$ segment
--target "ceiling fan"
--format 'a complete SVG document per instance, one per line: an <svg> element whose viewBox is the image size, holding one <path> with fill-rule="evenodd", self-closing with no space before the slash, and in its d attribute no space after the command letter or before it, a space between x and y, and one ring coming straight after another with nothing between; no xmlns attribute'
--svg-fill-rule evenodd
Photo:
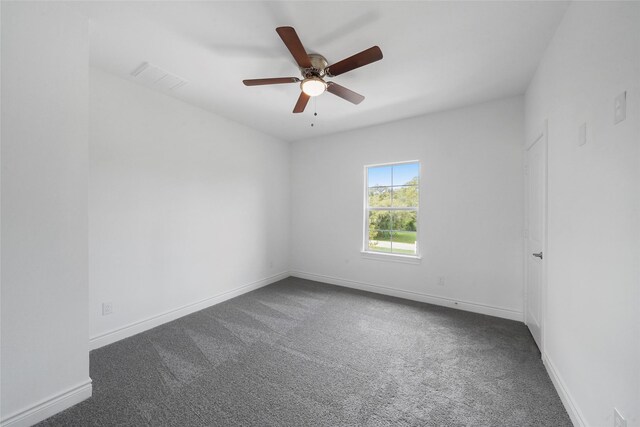
<svg viewBox="0 0 640 427"><path fill-rule="evenodd" d="M297 63L303 78L287 77L243 80L245 86L269 85L273 84L296 83L300 82L301 92L292 113L302 113L311 97L320 95L326 91L357 105L364 100L363 96L331 81L324 81L328 77L334 77L384 58L379 46L374 46L361 52L329 66L327 60L320 54L307 54L294 28L290 27L279 27L275 29L279 35Z"/></svg>

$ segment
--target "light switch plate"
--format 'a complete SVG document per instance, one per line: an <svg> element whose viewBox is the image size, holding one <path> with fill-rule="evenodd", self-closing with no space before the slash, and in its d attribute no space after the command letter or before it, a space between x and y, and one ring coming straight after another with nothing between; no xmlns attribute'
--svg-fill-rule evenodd
<svg viewBox="0 0 640 427"><path fill-rule="evenodd" d="M586 144L587 137L586 122L579 126L578 146L582 146Z"/></svg>
<svg viewBox="0 0 640 427"><path fill-rule="evenodd" d="M615 98L614 105L614 124L624 121L626 118L626 91L624 91Z"/></svg>

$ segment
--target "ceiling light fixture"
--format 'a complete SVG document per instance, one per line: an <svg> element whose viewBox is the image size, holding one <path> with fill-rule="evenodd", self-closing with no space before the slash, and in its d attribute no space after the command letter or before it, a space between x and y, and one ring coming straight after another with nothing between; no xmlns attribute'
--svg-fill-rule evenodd
<svg viewBox="0 0 640 427"><path fill-rule="evenodd" d="M311 98L320 95L326 91L356 105L364 100L364 96L350 90L334 82L325 82L323 78L332 78L377 61L383 58L382 52L378 46L374 46L333 64L329 66L328 62L322 55L315 53L307 53L293 27L277 27L276 31L295 60L303 79L300 84L301 92L293 110L294 114L303 112ZM297 83L301 81L298 77L278 77L275 78L247 79L243 80L244 85L251 86Z"/></svg>
<svg viewBox="0 0 640 427"><path fill-rule="evenodd" d="M312 97L320 95L326 91L327 85L321 78L313 76L315 77L309 77L304 79L301 83L301 90L307 95Z"/></svg>

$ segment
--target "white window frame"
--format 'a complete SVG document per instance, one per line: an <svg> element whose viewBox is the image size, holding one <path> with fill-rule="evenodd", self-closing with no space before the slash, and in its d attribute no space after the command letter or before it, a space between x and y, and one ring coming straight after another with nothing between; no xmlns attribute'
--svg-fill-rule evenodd
<svg viewBox="0 0 640 427"><path fill-rule="evenodd" d="M413 264L420 263L422 258L420 250L420 220L419 209L422 202L421 180L422 178L422 163L418 160L411 160L407 161L403 161L364 165L364 187L363 210L363 245L361 253L364 258L377 260L409 263ZM417 162L419 171L418 182L418 206L414 208L399 207L395 208L391 207L370 208L368 204L369 200L368 169L371 168L387 166L393 166L405 164L412 164ZM415 211L417 220L416 229L416 255L378 252L369 250L369 212L373 210L402 211Z"/></svg>

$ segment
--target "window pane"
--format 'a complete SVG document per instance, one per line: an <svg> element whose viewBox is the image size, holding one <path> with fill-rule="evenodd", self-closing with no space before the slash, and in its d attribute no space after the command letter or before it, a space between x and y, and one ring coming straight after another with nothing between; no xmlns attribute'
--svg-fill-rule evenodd
<svg viewBox="0 0 640 427"><path fill-rule="evenodd" d="M375 230L370 229L369 236L369 250L380 252L385 252L389 253L392 251L391 244L391 231Z"/></svg>
<svg viewBox="0 0 640 427"><path fill-rule="evenodd" d="M368 167L368 179L367 183L368 187L383 186L392 186L392 166L382 166L378 167Z"/></svg>
<svg viewBox="0 0 640 427"><path fill-rule="evenodd" d="M369 211L369 230L392 230L392 216L390 211Z"/></svg>
<svg viewBox="0 0 640 427"><path fill-rule="evenodd" d="M391 187L373 187L368 190L369 194L369 207L391 207Z"/></svg>
<svg viewBox="0 0 640 427"><path fill-rule="evenodd" d="M392 231L392 253L414 255L416 254L416 241L417 233L408 231Z"/></svg>
<svg viewBox="0 0 640 427"><path fill-rule="evenodd" d="M395 186L404 185L418 185L419 169L419 163L411 163L407 164L394 165L392 173L393 177L393 184L391 184Z"/></svg>
<svg viewBox="0 0 640 427"><path fill-rule="evenodd" d="M410 231L415 232L417 229L417 211L397 211L393 213L393 219L392 223L394 231Z"/></svg>
<svg viewBox="0 0 640 427"><path fill-rule="evenodd" d="M418 191L418 186L401 186L399 187L393 187L393 202L392 207L418 207L419 200Z"/></svg>
<svg viewBox="0 0 640 427"><path fill-rule="evenodd" d="M365 250L383 253L391 253L407 255L417 255L417 237L418 219L420 164L416 162L367 167L366 210L365 239Z"/></svg>

